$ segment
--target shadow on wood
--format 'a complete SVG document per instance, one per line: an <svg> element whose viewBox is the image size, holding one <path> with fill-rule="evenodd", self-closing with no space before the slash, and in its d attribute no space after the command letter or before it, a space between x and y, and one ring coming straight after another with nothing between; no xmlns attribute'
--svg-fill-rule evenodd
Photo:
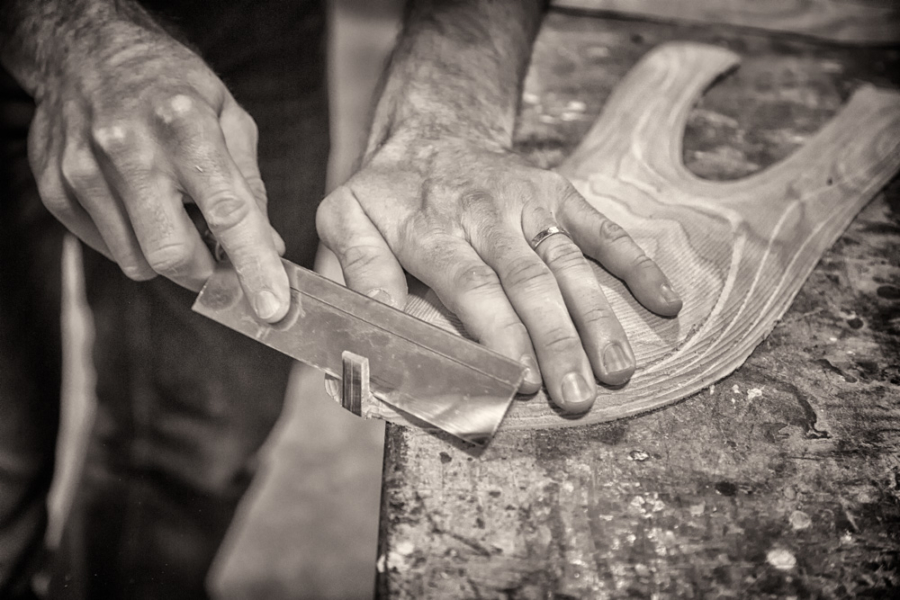
<svg viewBox="0 0 900 600"><path fill-rule="evenodd" d="M669 43L650 52L617 87L591 131L559 169L596 208L623 227L662 268L684 299L684 309L676 319L659 318L638 305L624 285L595 264L593 269L631 341L638 367L630 383L620 389L602 390L592 410L579 419L565 418L554 409L543 391L529 401L515 403L501 429L511 430L570 426L606 421L648 411L692 395L735 370L775 326L822 255L858 213L900 167L900 94L867 86L860 88L840 113L793 156L743 180L725 182L702 180L688 171L682 163L682 139L691 106L717 77L738 65L738 56L729 50L693 43ZM463 334L462 327L430 291L413 298L406 310L424 319ZM383 417L402 423L402 417L384 410Z"/></svg>

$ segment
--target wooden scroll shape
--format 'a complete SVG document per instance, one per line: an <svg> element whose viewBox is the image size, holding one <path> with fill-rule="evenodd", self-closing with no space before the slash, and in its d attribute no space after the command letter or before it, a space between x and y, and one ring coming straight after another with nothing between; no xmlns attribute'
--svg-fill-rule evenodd
<svg viewBox="0 0 900 600"><path fill-rule="evenodd" d="M837 42L864 45L894 44L900 42L900 5L889 0L654 0L554 0L553 5L559 7L618 14L646 19L711 24L722 24L804 36Z"/></svg>
<svg viewBox="0 0 900 600"><path fill-rule="evenodd" d="M682 135L693 103L716 77L739 63L736 54L720 48L690 43L670 43L651 51L618 85L591 131L559 169L593 205L624 227L661 267L684 298L684 308L676 320L656 317L638 304L621 282L595 264L594 271L632 343L638 367L632 380L621 389L602 389L592 410L577 420L560 414L542 391L537 397L514 404L501 429L521 429L561 427L612 420L657 408L694 394L737 369L775 326L820 258L862 208L900 167L900 93L862 86L840 113L792 157L744 180L721 182L703 180L690 173L682 163ZM459 321L441 305L432 291L412 295L406 311L463 335ZM398 422L405 421L379 402L367 414Z"/></svg>

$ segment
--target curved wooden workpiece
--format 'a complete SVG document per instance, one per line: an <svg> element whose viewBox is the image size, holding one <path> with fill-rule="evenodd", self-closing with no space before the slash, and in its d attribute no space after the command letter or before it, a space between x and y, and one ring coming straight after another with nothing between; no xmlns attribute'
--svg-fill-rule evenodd
<svg viewBox="0 0 900 600"><path fill-rule="evenodd" d="M691 43L668 43L650 52L617 87L589 134L560 169L595 207L623 226L661 267L684 298L684 309L676 319L659 318L637 304L623 284L595 264L595 273L630 338L639 367L630 383L620 389L602 389L592 410L579 419L559 415L544 393L514 405L501 429L563 427L612 420L657 408L694 394L735 370L775 326L824 252L864 206L900 167L900 94L867 86L858 90L839 114L792 157L740 181L722 182L703 180L688 172L682 161L682 139L690 108L712 81L739 63L737 55L721 48ZM432 292L413 296L406 310L424 319L462 333L459 323L439 303ZM400 423L403 418L379 409L378 415Z"/></svg>
<svg viewBox="0 0 900 600"><path fill-rule="evenodd" d="M864 45L881 44L895 44L900 41L900 8L894 3L876 0L848 2L844 0L755 0L751 2L744 0L553 0L554 7L610 13L656 20L669 20L717 25L722 24L811 37L831 41Z"/></svg>

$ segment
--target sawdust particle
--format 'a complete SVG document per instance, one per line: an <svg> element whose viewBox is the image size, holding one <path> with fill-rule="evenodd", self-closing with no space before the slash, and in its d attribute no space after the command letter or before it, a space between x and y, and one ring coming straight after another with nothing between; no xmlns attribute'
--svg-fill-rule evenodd
<svg viewBox="0 0 900 600"><path fill-rule="evenodd" d="M650 509L654 512L658 512L662 511L665 507L665 503L657 498L654 498L650 504Z"/></svg>
<svg viewBox="0 0 900 600"><path fill-rule="evenodd" d="M811 525L811 519L809 515L804 512L799 510L796 510L791 513L789 520L793 529L796 530L801 530L809 528Z"/></svg>
<svg viewBox="0 0 900 600"><path fill-rule="evenodd" d="M406 557L394 551L389 551L389 552L385 561L385 568L388 564L391 568L400 573L407 572L410 568L410 566L406 560Z"/></svg>
<svg viewBox="0 0 900 600"><path fill-rule="evenodd" d="M795 567L797 562L795 556L788 550L780 548L774 548L766 554L767 562L777 569L784 571L790 570Z"/></svg>
<svg viewBox="0 0 900 600"><path fill-rule="evenodd" d="M629 453L629 459L633 461L639 462L643 462L650 459L650 455L646 452L642 450L635 450Z"/></svg>
<svg viewBox="0 0 900 600"><path fill-rule="evenodd" d="M397 544L395 550L398 554L406 556L413 553L415 549L414 545L411 541L407 540L403 540Z"/></svg>

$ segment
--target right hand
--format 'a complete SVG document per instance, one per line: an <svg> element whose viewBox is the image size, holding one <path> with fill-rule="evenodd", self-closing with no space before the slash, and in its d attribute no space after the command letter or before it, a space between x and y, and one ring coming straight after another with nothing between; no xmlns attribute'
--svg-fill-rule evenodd
<svg viewBox="0 0 900 600"><path fill-rule="evenodd" d="M87 244L115 261L129 278L142 281L160 274L189 289L198 290L213 272L214 259L186 211L184 203L196 203L213 234L234 264L242 285L261 319L274 323L286 314L290 302L289 281L279 257L285 244L270 225L266 213L267 200L256 159L257 129L250 115L239 106L224 85L198 56L166 34L122 23L114 35L98 36L90 48L73 49L43 87L29 135L29 158L43 203L65 226Z"/></svg>

